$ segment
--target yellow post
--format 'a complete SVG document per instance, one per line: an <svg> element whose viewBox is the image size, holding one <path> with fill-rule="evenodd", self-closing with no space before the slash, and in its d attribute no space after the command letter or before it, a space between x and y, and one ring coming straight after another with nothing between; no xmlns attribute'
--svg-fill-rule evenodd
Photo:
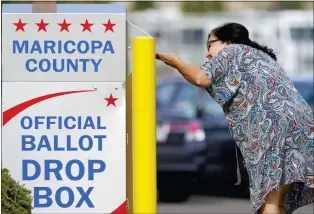
<svg viewBox="0 0 314 214"><path fill-rule="evenodd" d="M132 146L133 148L133 212L136 214L152 214L157 213L157 201L156 168L156 80L155 45L155 39L150 37L137 37L132 39L132 94L133 110L132 108L133 132Z"/></svg>

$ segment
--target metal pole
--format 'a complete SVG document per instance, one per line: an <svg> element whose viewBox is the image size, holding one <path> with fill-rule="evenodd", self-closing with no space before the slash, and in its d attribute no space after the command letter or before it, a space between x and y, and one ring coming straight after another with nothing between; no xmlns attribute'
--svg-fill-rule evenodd
<svg viewBox="0 0 314 214"><path fill-rule="evenodd" d="M35 13L56 13L57 11L57 6L56 2L33 2L32 7L32 12Z"/></svg>
<svg viewBox="0 0 314 214"><path fill-rule="evenodd" d="M127 77L126 86L126 120L127 140L127 152L126 157L127 159L126 168L127 184L126 182L127 192L127 213L132 214L134 213L133 208L133 195L134 191L133 186L133 145L132 137L133 139L132 128L132 103L133 105L132 98L132 73Z"/></svg>

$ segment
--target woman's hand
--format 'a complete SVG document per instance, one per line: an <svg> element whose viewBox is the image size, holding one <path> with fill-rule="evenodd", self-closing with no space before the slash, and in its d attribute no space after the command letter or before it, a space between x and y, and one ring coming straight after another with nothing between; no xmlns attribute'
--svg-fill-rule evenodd
<svg viewBox="0 0 314 214"><path fill-rule="evenodd" d="M156 59L157 59L172 67L177 69L179 64L181 63L181 59L176 55L171 53L166 53L160 54L162 53L156 53Z"/></svg>

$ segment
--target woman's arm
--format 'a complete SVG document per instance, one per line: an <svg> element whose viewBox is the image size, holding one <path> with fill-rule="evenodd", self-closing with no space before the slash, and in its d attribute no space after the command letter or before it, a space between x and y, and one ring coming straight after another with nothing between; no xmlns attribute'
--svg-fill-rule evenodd
<svg viewBox="0 0 314 214"><path fill-rule="evenodd" d="M203 87L207 87L209 94L222 106L227 102L233 98L238 91L242 77L242 73L238 71L238 67L241 67L240 62L243 56L246 52L241 45L235 44L230 44L222 50L214 57L207 61L199 67L185 63L181 60L174 54L156 54L156 58L162 61L166 64L178 70L187 81L196 86Z"/></svg>
<svg viewBox="0 0 314 214"><path fill-rule="evenodd" d="M156 59L163 61L166 64L174 68L179 71L184 78L190 83L196 86L201 87L209 87L211 82L210 79L211 79L211 75L209 75L202 69L198 66L193 65L185 63L178 57L174 54L156 54Z"/></svg>
<svg viewBox="0 0 314 214"><path fill-rule="evenodd" d="M205 88L210 86L211 80L210 82L210 77L198 66L193 65L184 63L183 61L179 61L175 67L187 81L196 86Z"/></svg>

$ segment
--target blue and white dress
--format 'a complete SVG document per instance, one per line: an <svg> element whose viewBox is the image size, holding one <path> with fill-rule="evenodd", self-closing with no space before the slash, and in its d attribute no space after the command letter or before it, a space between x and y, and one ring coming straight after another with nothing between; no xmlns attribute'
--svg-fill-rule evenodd
<svg viewBox="0 0 314 214"><path fill-rule="evenodd" d="M237 44L232 44L227 46L214 57L200 66L211 78L211 86L207 89L209 93L223 109L230 127L231 134L240 150L244 159L250 182L250 196L252 207L252 213L256 214L264 203L264 199L268 193L279 188L282 184L293 184L290 192L286 195L284 205L287 214L291 213L298 208L314 201L314 122L313 113L310 107L296 89L284 71L277 62L265 53L249 46Z"/></svg>

